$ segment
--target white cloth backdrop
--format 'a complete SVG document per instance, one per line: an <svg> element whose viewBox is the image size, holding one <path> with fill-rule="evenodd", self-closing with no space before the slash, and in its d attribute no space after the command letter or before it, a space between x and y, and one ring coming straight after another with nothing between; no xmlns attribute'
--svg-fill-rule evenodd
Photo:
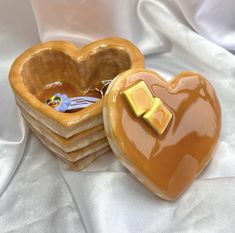
<svg viewBox="0 0 235 233"><path fill-rule="evenodd" d="M125 0L36 0L28 1L0 0L0 7L0 110L1 114L0 129L0 233L12 232L33 233L55 232L124 233L186 233L190 232L214 233L221 232L226 233L235 232L235 132L235 57L230 52L235 52L235 0L229 0ZM209 166L180 199L173 203L163 201L151 194L123 168L110 152L81 172L71 172L61 163L30 133L17 110L7 77L10 66L16 56L35 43L55 39L63 39L75 42L79 47L96 39L110 36L117 36L124 37L136 43L145 55L147 67L158 71L169 80L183 70L193 70L203 73L214 86L221 101L223 117L223 125L220 143L214 158Z"/></svg>

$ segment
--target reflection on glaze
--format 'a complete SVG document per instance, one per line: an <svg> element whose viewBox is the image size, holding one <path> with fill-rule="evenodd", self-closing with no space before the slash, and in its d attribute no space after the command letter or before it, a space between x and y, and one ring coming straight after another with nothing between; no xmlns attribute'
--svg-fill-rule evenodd
<svg viewBox="0 0 235 233"><path fill-rule="evenodd" d="M148 111L152 107L154 100L152 95L144 81L139 81L141 82L136 82L125 90L124 89L123 94L126 98L129 104L132 109L133 113L138 117L139 117Z"/></svg>
<svg viewBox="0 0 235 233"><path fill-rule="evenodd" d="M172 114L162 102L159 98L154 98L154 103L152 107L149 111L144 114L143 118L159 135L163 134L169 125L172 117Z"/></svg>
<svg viewBox="0 0 235 233"><path fill-rule="evenodd" d="M148 87L145 83L144 81L138 81L133 84L134 85L129 86L123 91L123 95L124 95L129 105L136 117L142 117L149 125L151 127L159 134L163 134L171 120L172 116L172 114L162 102L160 98L154 98Z"/></svg>
<svg viewBox="0 0 235 233"><path fill-rule="evenodd" d="M134 72L131 77L123 76L123 80L115 83L115 90L120 90L113 102L114 108L112 114L112 123L113 132L120 148L124 157L121 159L125 160L144 175L149 180L169 199L174 199L180 195L192 182L205 166L211 157L212 153L220 135L221 121L221 114L219 102L214 91L209 82L199 75L194 73L183 73L177 76L170 84L151 73L143 72ZM154 97L159 97L170 110L172 113L172 121L166 133L159 135L154 132L152 128L147 125L142 118L137 118L130 109L127 102L124 97L120 92L138 80L144 80Z"/></svg>

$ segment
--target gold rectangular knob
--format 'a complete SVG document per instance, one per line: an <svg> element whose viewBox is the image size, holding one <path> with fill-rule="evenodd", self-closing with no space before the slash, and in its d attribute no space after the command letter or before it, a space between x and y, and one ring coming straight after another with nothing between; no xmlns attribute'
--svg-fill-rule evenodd
<svg viewBox="0 0 235 233"><path fill-rule="evenodd" d="M146 122L159 134L163 134L169 123L172 117L172 114L161 101L159 98L154 98L154 102L152 107L149 111L145 113L143 117Z"/></svg>
<svg viewBox="0 0 235 233"><path fill-rule="evenodd" d="M152 107L154 100L152 95L150 91L144 81L141 81L137 83L130 87L129 87L123 92L128 102L136 116L139 117L142 115Z"/></svg>

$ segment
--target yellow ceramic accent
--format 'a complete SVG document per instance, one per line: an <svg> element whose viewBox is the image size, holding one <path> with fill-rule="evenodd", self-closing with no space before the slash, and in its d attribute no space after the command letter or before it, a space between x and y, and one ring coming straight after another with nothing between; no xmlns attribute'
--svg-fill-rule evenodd
<svg viewBox="0 0 235 233"><path fill-rule="evenodd" d="M154 103L152 107L149 111L145 113L143 117L146 122L159 134L163 134L169 123L172 117L172 115L170 111L167 108L161 101L159 98L154 98Z"/></svg>
<svg viewBox="0 0 235 233"><path fill-rule="evenodd" d="M127 89L123 92L130 106L137 117L139 117L142 115L152 107L153 103L154 100L152 95L144 81L140 81L135 84Z"/></svg>

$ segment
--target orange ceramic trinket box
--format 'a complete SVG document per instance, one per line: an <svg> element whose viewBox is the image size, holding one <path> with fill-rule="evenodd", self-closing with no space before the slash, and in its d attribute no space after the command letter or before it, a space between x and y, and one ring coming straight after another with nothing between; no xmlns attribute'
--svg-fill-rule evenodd
<svg viewBox="0 0 235 233"><path fill-rule="evenodd" d="M221 125L221 113L219 101L213 88L209 82L201 75L193 72L185 72L180 74L169 83L164 80L160 75L154 72L140 69L132 69L119 74L112 82L109 86L104 101L103 112L105 131L111 147L117 157L127 169L155 194L166 200L173 200L183 193L206 166L212 157L214 150L219 138Z"/></svg>
<svg viewBox="0 0 235 233"><path fill-rule="evenodd" d="M219 101L212 86L202 75L192 72L182 72L170 82L165 81L159 74L152 71L144 70L144 58L138 49L130 42L120 38L110 38L94 42L79 50L72 44L68 42L58 41L47 42L31 48L21 55L12 66L10 73L10 81L19 107L24 118L35 134L46 146L74 169L80 170L111 148L121 163L149 189L155 194L166 200L175 200L187 189L210 161L219 138L221 126L221 113Z"/></svg>
<svg viewBox="0 0 235 233"><path fill-rule="evenodd" d="M25 120L41 141L52 151L74 168L80 169L88 164L98 156L110 149L105 135L103 124L102 111L103 101L99 91L104 87L103 82L111 80L120 73L131 68L144 68L144 59L139 49L130 42L124 39L118 38L108 38L96 41L80 49L70 42L60 41L51 41L37 45L29 49L16 59L10 70L9 78L18 105ZM49 98L58 93L66 94L70 98L82 96L87 96L101 98L97 102L79 111L73 110L66 112L60 112L47 105Z"/></svg>

